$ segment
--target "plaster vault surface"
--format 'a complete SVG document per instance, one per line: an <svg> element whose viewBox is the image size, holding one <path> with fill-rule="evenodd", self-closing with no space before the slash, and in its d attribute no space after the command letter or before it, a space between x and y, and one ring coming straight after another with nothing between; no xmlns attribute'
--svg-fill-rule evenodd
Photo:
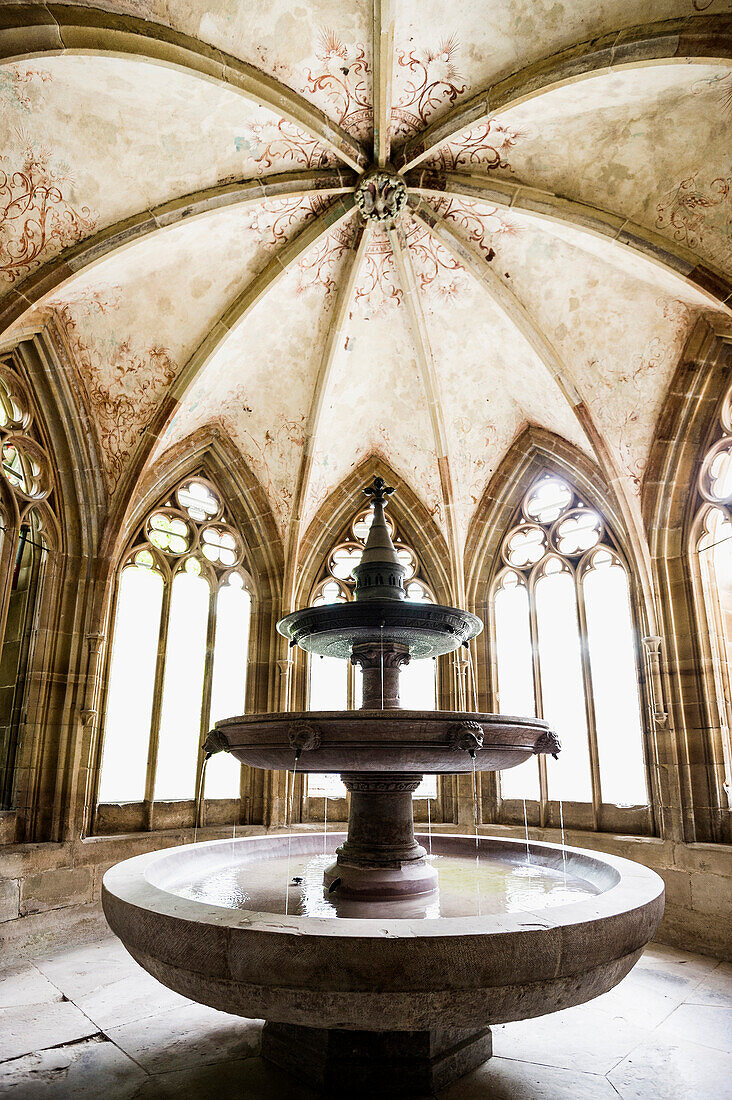
<svg viewBox="0 0 732 1100"><path fill-rule="evenodd" d="M0 4L0 322L5 342L44 327L71 363L91 418L109 495L123 494L172 448L211 424L227 434L261 484L283 542L295 546L327 496L368 454L382 455L424 502L460 563L471 519L494 471L526 424L545 428L593 458L636 511L659 409L699 313L728 314L732 252L732 33L727 0L616 0L549 3L326 0L125 0L103 6Z"/></svg>

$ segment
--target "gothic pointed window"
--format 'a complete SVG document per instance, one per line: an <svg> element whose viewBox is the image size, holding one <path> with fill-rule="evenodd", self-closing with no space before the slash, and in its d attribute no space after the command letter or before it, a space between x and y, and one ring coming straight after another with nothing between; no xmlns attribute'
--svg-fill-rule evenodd
<svg viewBox="0 0 732 1100"><path fill-rule="evenodd" d="M11 357L0 361L0 443L2 484L0 490L0 809L13 809L16 805L16 777L39 627L39 619L44 593L48 563L56 541L56 523L54 473L38 411L19 364Z"/></svg>
<svg viewBox="0 0 732 1100"><path fill-rule="evenodd" d="M372 520L372 512L368 508L361 511L341 534L328 555L311 600L312 605L349 602L353 597L355 582L352 570L359 564ZM361 671L345 661L327 657L311 656L308 663L308 710L340 710L360 708L362 700ZM419 660L411 662L402 669L400 679L401 706L405 709L436 709L436 665L434 660ZM405 567L404 581L407 599L417 602L436 602L422 571L418 556L405 540L391 516L387 514L386 519L399 559ZM346 797L346 790L338 776L311 774L308 779L308 795L312 797ZM415 793L415 798L436 798L436 776L426 776Z"/></svg>
<svg viewBox="0 0 732 1100"><path fill-rule="evenodd" d="M189 477L146 516L122 562L117 587L108 673L98 803L145 803L149 808L165 802L188 802L195 799L202 768L201 740L218 719L244 713L252 590L242 538L228 516L222 499L213 485L202 477ZM206 799L238 799L240 795L240 765L227 754L220 754L209 761L203 794Z"/></svg>
<svg viewBox="0 0 732 1100"><path fill-rule="evenodd" d="M558 733L563 747L558 761L541 757L500 775L500 796L505 803L516 799L539 803L541 820L547 820L551 803L587 804L592 807L595 827L602 827L601 807L645 807L648 803L636 642L628 573L619 550L601 515L563 478L548 473L535 480L501 546L502 565L492 587L492 623L498 705L501 713L544 717Z"/></svg>
<svg viewBox="0 0 732 1100"><path fill-rule="evenodd" d="M711 671L707 705L716 710L711 725L719 731L713 747L717 762L716 774L719 778L719 802L732 807L732 637L732 389L727 395L712 430L713 441L703 461L697 489L699 503L692 538L692 562L695 557L699 567L693 570L694 577L701 582L701 611L704 623L701 633L702 646L707 652Z"/></svg>

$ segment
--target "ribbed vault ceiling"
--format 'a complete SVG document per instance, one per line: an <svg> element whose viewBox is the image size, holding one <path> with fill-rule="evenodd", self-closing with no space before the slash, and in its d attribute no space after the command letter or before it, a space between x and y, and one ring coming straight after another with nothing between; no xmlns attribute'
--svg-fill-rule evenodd
<svg viewBox="0 0 732 1100"><path fill-rule="evenodd" d="M347 0L128 0L101 10L60 5L1 5L0 319L6 338L45 324L68 351L90 409L111 494L119 493L172 446L211 422L224 428L263 485L284 543L292 550L328 493L370 452L385 456L434 514L458 563L472 515L493 471L526 423L546 427L595 458L634 512L658 412L686 339L700 312L728 313L732 251L732 34L726 0L512 2ZM369 165L390 163L403 172L409 201L392 226L367 225L354 204L354 188Z"/></svg>

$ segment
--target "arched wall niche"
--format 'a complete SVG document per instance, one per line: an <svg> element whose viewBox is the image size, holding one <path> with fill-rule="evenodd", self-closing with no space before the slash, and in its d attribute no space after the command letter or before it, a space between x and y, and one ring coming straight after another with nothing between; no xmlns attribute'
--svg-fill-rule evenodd
<svg viewBox="0 0 732 1100"><path fill-rule="evenodd" d="M110 662L113 618L119 566L146 515L168 497L182 480L196 475L210 482L220 494L233 523L244 542L247 569L253 580L251 625L249 635L245 710L268 711L277 705L277 685L275 676L276 648L274 625L281 614L282 548L269 503L260 484L222 428L208 424L180 442L168 452L156 466L147 470L117 530L111 517L103 541L104 576L100 578L99 620L103 625L100 632L108 643L102 645L94 686L95 705L87 745L90 773L83 809L85 834L96 830L95 811L101 761L103 731L101 727ZM265 816L268 797L268 775L243 767L240 804L236 811L236 823L259 822ZM156 827L191 826L185 808L176 814L164 816ZM206 820L205 800L197 818L199 824L222 824ZM105 820L104 831L108 831L112 824Z"/></svg>
<svg viewBox="0 0 732 1100"><path fill-rule="evenodd" d="M648 633L647 607L652 595L643 591L637 551L621 520L621 509L615 493L591 459L561 437L530 424L515 439L487 487L469 528L466 549L466 585L469 608L485 622L485 635L477 640L476 666L479 710L498 710L496 656L494 649L493 586L499 572L505 568L501 555L502 542L517 518L527 492L540 475L553 472L568 483L586 503L602 517L613 547L628 575L632 618L635 625L635 652L640 696L643 751L651 807L641 807L629 814L593 799L584 811L577 803L566 822L583 829L665 835L668 828L668 808L674 797L664 786L659 761L660 747L651 718L652 710L647 654L642 640ZM482 803L484 820L503 820L515 824L508 807L501 808L497 776L486 772L482 777ZM531 823L543 827L556 825L553 808L542 799Z"/></svg>
<svg viewBox="0 0 732 1100"><path fill-rule="evenodd" d="M660 415L646 473L642 502L660 607L662 646L670 685L671 715L675 737L663 766L675 775L680 794L676 811L678 835L688 842L732 842L732 815L724 788L725 778L722 742L722 717L715 682L710 630L705 608L696 528L702 500L698 487L700 471L707 452L720 433L720 408L732 385L732 323L719 319L700 318L689 338Z"/></svg>
<svg viewBox="0 0 732 1100"><path fill-rule="evenodd" d="M84 683L93 653L93 599L95 559L106 504L101 467L88 417L80 396L73 367L53 333L46 328L22 332L0 346L0 355L22 379L35 407L35 430L50 460L51 494L32 508L38 518L48 555L36 614L37 632L26 672L23 705L24 714L18 737L13 820L3 839L10 841L61 839L69 829L75 793L84 777L80 774L79 735L85 703ZM17 505L13 514L16 525L19 518Z"/></svg>

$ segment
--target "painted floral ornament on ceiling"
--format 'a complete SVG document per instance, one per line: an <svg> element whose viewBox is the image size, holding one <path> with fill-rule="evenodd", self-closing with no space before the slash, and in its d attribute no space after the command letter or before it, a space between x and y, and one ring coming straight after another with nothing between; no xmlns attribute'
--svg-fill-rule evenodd
<svg viewBox="0 0 732 1100"><path fill-rule="evenodd" d="M355 191L355 201L365 220L386 223L393 221L405 206L407 199L407 190L404 180L397 173L386 170L377 170L363 175Z"/></svg>

